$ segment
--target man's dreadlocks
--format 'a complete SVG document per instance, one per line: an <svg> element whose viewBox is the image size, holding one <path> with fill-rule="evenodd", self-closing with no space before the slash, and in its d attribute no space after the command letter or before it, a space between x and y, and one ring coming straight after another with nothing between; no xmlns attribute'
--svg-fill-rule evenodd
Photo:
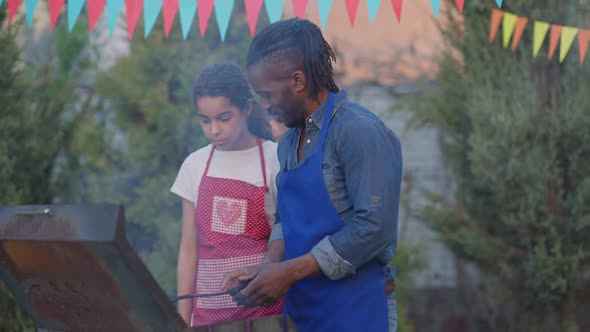
<svg viewBox="0 0 590 332"><path fill-rule="evenodd" d="M193 104L196 105L197 100L202 97L225 97L229 99L232 105L236 106L243 112L247 107L249 101L253 99L249 85L244 75L236 65L224 63L222 64L214 64L203 69L193 86ZM253 102L253 106L247 122L248 128L251 133L266 140L272 140L272 133L264 112L259 104Z"/></svg>
<svg viewBox="0 0 590 332"><path fill-rule="evenodd" d="M274 61L299 59L294 65L303 64L303 69L310 85L311 97L316 98L322 89L328 89L333 92L340 91L333 78L333 67L332 62L336 61L334 52L323 36L320 29L313 23L308 20L297 18L293 18L271 24L264 29L253 39L248 52L247 63L248 68L257 63L268 60Z"/></svg>

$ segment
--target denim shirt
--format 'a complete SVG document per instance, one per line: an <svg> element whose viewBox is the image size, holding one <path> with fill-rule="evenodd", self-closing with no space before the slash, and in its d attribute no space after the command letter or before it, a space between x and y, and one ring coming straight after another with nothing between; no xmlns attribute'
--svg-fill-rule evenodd
<svg viewBox="0 0 590 332"><path fill-rule="evenodd" d="M317 261L323 273L331 279L337 280L354 274L357 268L373 260L385 265L393 258L397 243L397 225L402 169L401 147L398 138L377 116L360 106L348 101L346 92L341 90L335 97L335 103L324 147L324 157L322 168L324 182L335 209L345 224L341 230L323 239L312 248L311 253ZM325 110L325 103L307 118L305 128L297 128L289 129L280 140L278 147L278 157L282 168L293 169L310 157L318 147ZM283 237L279 214L277 209L276 221L273 226L270 241ZM306 130L306 141L301 160L297 158L298 143L302 130ZM281 171L277 176L277 184L280 180Z"/></svg>

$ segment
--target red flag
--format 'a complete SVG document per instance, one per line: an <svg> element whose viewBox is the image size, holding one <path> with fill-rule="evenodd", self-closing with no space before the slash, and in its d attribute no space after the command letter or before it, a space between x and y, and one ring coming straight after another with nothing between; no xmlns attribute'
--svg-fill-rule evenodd
<svg viewBox="0 0 590 332"><path fill-rule="evenodd" d="M165 36L168 37L170 33L174 20L179 8L179 4L178 0L163 0L163 15L165 30Z"/></svg>
<svg viewBox="0 0 590 332"><path fill-rule="evenodd" d="M87 6L89 22L89 32L93 32L95 26L103 10L106 3L106 0L91 0L87 1Z"/></svg>
<svg viewBox="0 0 590 332"><path fill-rule="evenodd" d="M553 25L552 24L550 33L549 50L548 58L551 60L557 47L557 45L560 39L562 27L561 25Z"/></svg>
<svg viewBox="0 0 590 332"><path fill-rule="evenodd" d="M585 57L587 52L590 41L590 30L582 29L578 32L579 51L580 59L580 64L584 64Z"/></svg>
<svg viewBox="0 0 590 332"><path fill-rule="evenodd" d="M518 44L523 34L525 28L528 22L528 18L522 17L518 17L516 23L515 28L513 34L512 44L511 47L512 51L514 51Z"/></svg>
<svg viewBox="0 0 590 332"><path fill-rule="evenodd" d="M355 20L359 2L359 0L346 0L346 5L350 21L351 25L354 27Z"/></svg>
<svg viewBox="0 0 590 332"><path fill-rule="evenodd" d="M128 39L131 40L136 26L142 11L143 4L143 0L125 0L127 15Z"/></svg>
<svg viewBox="0 0 590 332"><path fill-rule="evenodd" d="M214 8L214 0L198 0L198 14L201 37L204 38L206 31L209 19Z"/></svg>
<svg viewBox="0 0 590 332"><path fill-rule="evenodd" d="M54 30L57 20L62 10L65 3L65 0L50 0L48 1L50 16L51 24L50 26L52 31Z"/></svg>
<svg viewBox="0 0 590 332"><path fill-rule="evenodd" d="M464 5L464 0L455 0L455 1L460 13L464 12L463 11Z"/></svg>
<svg viewBox="0 0 590 332"><path fill-rule="evenodd" d="M293 7L295 16L302 18L304 18L308 1L309 0L293 0Z"/></svg>
<svg viewBox="0 0 590 332"><path fill-rule="evenodd" d="M397 17L398 23L399 23L401 19L401 15L402 9L403 0L392 0L392 5L395 13Z"/></svg>
<svg viewBox="0 0 590 332"><path fill-rule="evenodd" d="M13 24L13 20L17 12L19 7L21 4L21 0L8 0L8 6L9 20L9 24Z"/></svg>
<svg viewBox="0 0 590 332"><path fill-rule="evenodd" d="M255 35L257 23L259 16L264 0L245 0L245 7L249 26L250 30L251 36Z"/></svg>
<svg viewBox="0 0 590 332"><path fill-rule="evenodd" d="M499 29L500 24L501 24L504 12L501 10L497 9L493 9L491 15L490 25L489 42L492 43L496 36Z"/></svg>

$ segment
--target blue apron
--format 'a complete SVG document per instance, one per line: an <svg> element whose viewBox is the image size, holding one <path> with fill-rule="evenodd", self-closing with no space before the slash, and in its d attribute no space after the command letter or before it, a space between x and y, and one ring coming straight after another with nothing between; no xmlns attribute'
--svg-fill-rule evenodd
<svg viewBox="0 0 590 332"><path fill-rule="evenodd" d="M323 274L305 279L295 283L286 295L285 313L293 320L300 332L336 331L341 332L379 332L388 330L385 288L385 268L374 260L357 269L355 275L338 280L331 280ZM285 259L291 259L307 254L320 240L340 230L345 224L334 207L324 183L322 171L323 147L334 106L334 94L330 93L326 106L326 112L317 151L301 165L291 171L284 166L279 180L278 203L285 243Z"/></svg>

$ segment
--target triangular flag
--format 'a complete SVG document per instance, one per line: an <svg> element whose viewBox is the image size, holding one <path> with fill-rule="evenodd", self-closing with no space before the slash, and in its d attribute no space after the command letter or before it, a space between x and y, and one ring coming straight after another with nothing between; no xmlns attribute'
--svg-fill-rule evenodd
<svg viewBox="0 0 590 332"><path fill-rule="evenodd" d="M22 0L8 0L8 6L9 20L9 24L12 24L13 22L14 17L15 17L19 7L20 7L21 1Z"/></svg>
<svg viewBox="0 0 590 332"><path fill-rule="evenodd" d="M322 29L325 29L330 12L333 2L333 0L324 0L322 1L318 1L318 9L320 18L320 22Z"/></svg>
<svg viewBox="0 0 590 332"><path fill-rule="evenodd" d="M54 30L57 20L58 19L61 12L65 3L65 0L49 0L48 3L50 15L50 19L51 23L50 26L52 31Z"/></svg>
<svg viewBox="0 0 590 332"><path fill-rule="evenodd" d="M183 37L183 39L186 39L190 30L197 8L198 3L197 0L178 0L179 10L179 14L181 26Z"/></svg>
<svg viewBox="0 0 590 332"><path fill-rule="evenodd" d="M69 0L67 1L68 23L68 28L71 33L77 19L80 14L85 2L85 0Z"/></svg>
<svg viewBox="0 0 590 332"><path fill-rule="evenodd" d="M511 48L513 52L515 50L523 34L525 28L528 22L528 18L523 17L519 17L516 22L516 23L513 35Z"/></svg>
<svg viewBox="0 0 590 332"><path fill-rule="evenodd" d="M245 8L251 35L251 36L255 36L256 28L260 12L263 4L263 0L245 0Z"/></svg>
<svg viewBox="0 0 590 332"><path fill-rule="evenodd" d="M510 13L506 12L504 13L503 22L503 46L506 47L508 46L509 42L515 27L516 21L518 17L517 15Z"/></svg>
<svg viewBox="0 0 590 332"><path fill-rule="evenodd" d="M392 5L397 18L398 22L399 23L401 19L402 8L403 0L392 0Z"/></svg>
<svg viewBox="0 0 590 332"><path fill-rule="evenodd" d="M162 0L144 0L144 6L143 10L144 16L144 38L148 37L157 19L162 8Z"/></svg>
<svg viewBox="0 0 590 332"><path fill-rule="evenodd" d="M580 62L582 64L584 64L585 58L590 42L590 30L583 29L585 30L579 30L578 37L579 46Z"/></svg>
<svg viewBox="0 0 590 332"><path fill-rule="evenodd" d="M460 13L464 12L463 11L464 5L464 0L455 0L455 1Z"/></svg>
<svg viewBox="0 0 590 332"><path fill-rule="evenodd" d="M105 6L106 2L106 0L91 0L87 2L87 6L89 22L89 31L92 33L98 20Z"/></svg>
<svg viewBox="0 0 590 332"><path fill-rule="evenodd" d="M433 12L435 18L438 18L439 13L440 9L440 0L431 0L431 4Z"/></svg>
<svg viewBox="0 0 590 332"><path fill-rule="evenodd" d="M498 7L501 8L502 6L503 0L495 0Z"/></svg>
<svg viewBox="0 0 590 332"><path fill-rule="evenodd" d="M130 41L133 37L134 31L142 11L143 4L143 0L125 0L127 17L128 38Z"/></svg>
<svg viewBox="0 0 590 332"><path fill-rule="evenodd" d="M215 0L215 13L219 29L221 40L224 41L229 26L229 22L232 14L234 4L234 0Z"/></svg>
<svg viewBox="0 0 590 332"><path fill-rule="evenodd" d="M307 6L308 0L293 0L293 7L295 16L299 17L300 18L304 18Z"/></svg>
<svg viewBox="0 0 590 332"><path fill-rule="evenodd" d="M348 14L351 25L352 26L354 27L356 16L357 11L359 2L359 0L346 0L346 5Z"/></svg>
<svg viewBox="0 0 590 332"><path fill-rule="evenodd" d="M562 26L560 25L555 25L555 24L551 26L551 27L549 43L549 52L548 56L549 60L551 60L557 47L557 45L561 35Z"/></svg>
<svg viewBox="0 0 590 332"><path fill-rule="evenodd" d="M491 14L490 25L489 41L491 44L494 40L497 34L501 22L504 14L504 11L496 9L494 9Z"/></svg>
<svg viewBox="0 0 590 332"><path fill-rule="evenodd" d="M381 1L382 0L367 0L367 4L369 15L370 23L373 24L375 20Z"/></svg>
<svg viewBox="0 0 590 332"><path fill-rule="evenodd" d="M265 6L270 23L273 23L278 21L281 20L283 11L284 5L285 0L265 0Z"/></svg>
<svg viewBox="0 0 590 332"><path fill-rule="evenodd" d="M107 9L108 25L111 37L113 33L116 26L123 3L124 0L108 0L106 6Z"/></svg>
<svg viewBox="0 0 590 332"><path fill-rule="evenodd" d="M0 6L3 4L3 0L0 0Z"/></svg>
<svg viewBox="0 0 590 332"><path fill-rule="evenodd" d="M572 27L567 27L567 26L562 29L561 33L560 48L560 57L558 61L563 62L569 51L579 29Z"/></svg>
<svg viewBox="0 0 590 332"><path fill-rule="evenodd" d="M198 16L200 29L201 37L204 38L210 17L214 7L214 0L198 0Z"/></svg>
<svg viewBox="0 0 590 332"><path fill-rule="evenodd" d="M30 27L32 26L32 20L38 1L39 0L25 0L25 6L26 16L27 26Z"/></svg>
<svg viewBox="0 0 590 332"><path fill-rule="evenodd" d="M165 31L165 36L168 37L170 33L174 20L179 8L179 0L163 0L163 16ZM196 0L192 0L195 4L195 10L196 8ZM194 16L194 10L193 12L193 18Z"/></svg>
<svg viewBox="0 0 590 332"><path fill-rule="evenodd" d="M550 27L549 23L544 22L540 21L535 21L534 25L533 42L533 55L535 58L538 54L542 46L545 39L547 33Z"/></svg>

